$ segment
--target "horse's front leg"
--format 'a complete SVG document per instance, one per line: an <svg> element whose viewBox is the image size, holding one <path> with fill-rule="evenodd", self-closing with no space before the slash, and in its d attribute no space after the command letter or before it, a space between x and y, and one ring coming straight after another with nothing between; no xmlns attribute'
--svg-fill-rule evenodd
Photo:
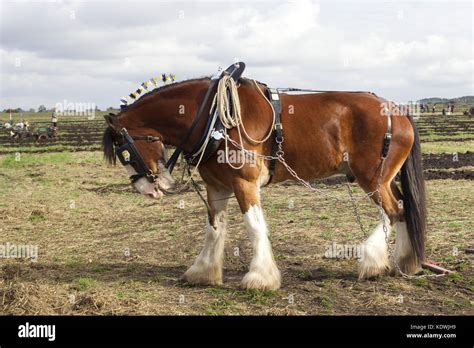
<svg viewBox="0 0 474 348"><path fill-rule="evenodd" d="M183 274L183 280L196 284L208 284L213 285L222 284L223 261L224 253L224 245L226 233L226 212L228 199L232 192L231 190L222 190L220 191L213 187L208 185L207 188L207 198L210 209L210 218L207 222L205 238L205 243L201 252L191 267Z"/></svg>
<svg viewBox="0 0 474 348"><path fill-rule="evenodd" d="M244 215L244 221L253 249L253 255L249 271L244 277L242 281L242 287L249 289L253 289L274 290L279 288L281 284L281 276L274 259L270 242L268 238L268 230L260 203L259 187L254 183L239 179L232 185L241 210Z"/></svg>

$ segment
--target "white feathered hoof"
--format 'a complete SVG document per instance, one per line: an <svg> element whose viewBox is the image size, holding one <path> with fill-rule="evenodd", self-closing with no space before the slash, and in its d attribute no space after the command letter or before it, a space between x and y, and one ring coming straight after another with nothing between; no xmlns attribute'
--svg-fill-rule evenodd
<svg viewBox="0 0 474 348"><path fill-rule="evenodd" d="M281 287L281 276L280 272L276 266L268 268L267 270L250 270L244 277L242 281L242 288L247 289L272 290L275 290Z"/></svg>
<svg viewBox="0 0 474 348"><path fill-rule="evenodd" d="M409 255L401 258L398 254L395 258L392 262L392 271L394 275L396 274L401 275L402 273L408 275L413 275L421 272L422 268L420 263L413 255Z"/></svg>
<svg viewBox="0 0 474 348"><path fill-rule="evenodd" d="M366 279L378 276L385 275L390 269L390 265L388 255L388 251L385 246L381 247L379 245L368 243L364 243L363 248L363 256L359 264L359 280Z"/></svg>
<svg viewBox="0 0 474 348"><path fill-rule="evenodd" d="M222 285L222 270L218 267L214 266L214 267L194 264L185 272L181 278L182 280L191 284L210 285Z"/></svg>

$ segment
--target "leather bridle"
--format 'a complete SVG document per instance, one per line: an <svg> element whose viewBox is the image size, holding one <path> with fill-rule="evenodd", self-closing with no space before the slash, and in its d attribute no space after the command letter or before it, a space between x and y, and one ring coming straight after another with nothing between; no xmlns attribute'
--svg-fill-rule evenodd
<svg viewBox="0 0 474 348"><path fill-rule="evenodd" d="M141 140L149 142L161 141L162 140L159 136L143 135L130 135L126 129L122 127L120 134L122 137L122 145L115 141L116 149L116 154L123 166L131 165L137 173L129 177L132 184L144 177L151 183L155 183L158 177L159 173L155 173L151 170L148 167L134 144L134 140Z"/></svg>

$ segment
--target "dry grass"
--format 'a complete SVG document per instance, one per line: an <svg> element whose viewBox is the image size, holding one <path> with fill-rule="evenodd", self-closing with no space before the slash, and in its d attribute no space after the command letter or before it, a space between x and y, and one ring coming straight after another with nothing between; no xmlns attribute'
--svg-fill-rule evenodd
<svg viewBox="0 0 474 348"><path fill-rule="evenodd" d="M0 243L39 245L38 262L16 259L0 259L0 314L209 314L368 314L474 314L472 301L473 289L472 257L461 252L474 239L472 231L473 181L428 181L430 219L427 256L458 272L449 277L408 280L397 277L386 277L370 281L357 281L357 260L324 259L325 246L332 243L355 244L364 239L364 234L357 225L351 205L321 198L296 185L279 185L263 190L263 199L276 258L283 275L283 288L274 292L246 291L239 289L239 283L246 271L251 258L251 252L237 204L232 200L229 209L229 239L226 245L225 268L225 285L221 287L190 286L179 281L179 277L193 261L202 246L205 209L197 196L190 192L155 202L135 194L126 182L126 176L122 168L108 168L102 163L101 153L74 153L53 163L39 160L28 166L17 166L11 162L2 168L0 187ZM376 211L367 201L359 205L366 229L376 224ZM324 187L336 197L347 198L345 187ZM180 209L179 200L184 200L185 209ZM453 255L453 247L457 247L460 253ZM235 248L239 248L239 256L234 255Z"/></svg>

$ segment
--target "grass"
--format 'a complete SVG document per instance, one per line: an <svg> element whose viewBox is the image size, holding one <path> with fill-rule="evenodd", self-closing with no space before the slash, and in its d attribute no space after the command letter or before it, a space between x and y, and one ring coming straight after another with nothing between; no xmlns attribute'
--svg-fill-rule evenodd
<svg viewBox="0 0 474 348"><path fill-rule="evenodd" d="M325 240L329 240L333 239L334 235L334 232L332 231L325 230L327 231L322 231L321 233L321 237Z"/></svg>
<svg viewBox="0 0 474 348"><path fill-rule="evenodd" d="M2 151L8 151L9 154L14 154L18 152L22 154L31 152L35 155L41 155L36 151L40 150L51 153L52 152L64 152L68 151L73 153L78 147L77 145L69 145L63 144L50 143L39 146L14 146L2 147ZM100 144L84 144L79 147L85 149L90 149L97 148Z"/></svg>
<svg viewBox="0 0 474 348"><path fill-rule="evenodd" d="M211 303L206 309L205 313L208 315L220 315L224 314L223 310L231 308L235 306L236 305L235 301L222 298L219 298Z"/></svg>
<svg viewBox="0 0 474 348"><path fill-rule="evenodd" d="M95 279L87 277L83 277L85 278L79 278L75 280L71 286L71 290L72 289L79 291L84 291L96 286L97 282Z"/></svg>
<svg viewBox="0 0 474 348"><path fill-rule="evenodd" d="M329 215L327 214L321 213L323 214L319 214L318 218L321 220L327 220L329 219Z"/></svg>
<svg viewBox="0 0 474 348"><path fill-rule="evenodd" d="M33 210L28 219L32 222L37 222L47 220L47 218L44 212L37 210Z"/></svg>
<svg viewBox="0 0 474 348"><path fill-rule="evenodd" d="M277 297L278 291L269 291L257 290L249 289L238 293L238 296L253 304L266 305L273 301Z"/></svg>
<svg viewBox="0 0 474 348"><path fill-rule="evenodd" d="M84 266L85 260L82 256L72 255L67 259L65 263L67 267L72 268L78 268Z"/></svg>
<svg viewBox="0 0 474 348"><path fill-rule="evenodd" d="M12 168L10 169L30 167L33 166L48 165L67 164L73 162L73 158L72 153L68 152L51 152L53 153L35 154L29 154L21 153L5 155L0 157L1 165L5 168Z"/></svg>
<svg viewBox="0 0 474 348"><path fill-rule="evenodd" d="M451 153L449 154L456 153L464 153L468 151L473 151L474 147L474 140L471 140L463 142L452 142L448 141L436 142L422 142L421 144L422 152L425 153Z"/></svg>
<svg viewBox="0 0 474 348"><path fill-rule="evenodd" d="M20 113L12 113L12 118L14 122L18 122L24 119L24 120L32 122L51 122L51 112L31 112L27 111ZM76 116L71 116L66 115L58 117L59 122L76 121L89 121L89 117L80 115ZM107 114L110 112L115 112L119 110L112 110L110 111L96 111L94 119L98 119L102 120L103 115ZM0 112L0 120L4 122L9 121L9 114L4 112Z"/></svg>
<svg viewBox="0 0 474 348"><path fill-rule="evenodd" d="M225 254L224 286L193 286L180 282L179 278L199 253L203 242L206 211L198 197L192 192L166 197L157 203L133 193L122 167L106 167L99 152L77 152L73 153L49 153L23 156L21 164L13 163L10 155L0 156L1 173L6 180L0 180L0 243L38 244L40 258L36 264L23 260L1 260L0 269L4 279L10 279L10 284L0 279L0 291L10 291L16 295L0 302L0 312L7 314L125 314L290 315L350 314L367 315L432 314L472 315L474 311L470 297L474 277L470 257L461 251L474 239L471 227L474 221L470 209L474 204L474 182L469 180L435 180L427 182L428 200L428 216L427 257L456 272L446 277L408 280L397 277L385 277L370 281L357 281L357 261L324 259L324 248L330 241L358 243L366 238L357 225L351 204L320 200L301 186L272 186L261 191L268 226L273 226L271 233L275 257L282 274L283 288L277 291L241 290L239 285L251 261L251 250L238 205L233 198L229 204L229 223ZM377 220L377 210L365 199L358 204L365 228L372 227ZM342 200L347 198L346 187L328 187L321 185L321 189ZM393 297L403 293L411 305L393 306ZM72 292L76 294L77 305L71 306L67 298ZM179 200L185 200L187 210L179 209ZM295 209L287 210L290 197L295 203ZM234 247L239 247L240 256L233 256ZM453 245L460 249L459 255L453 255ZM128 258L123 254L127 247L132 252ZM70 208L70 199L75 201L75 209ZM185 303L178 303L181 295L185 296ZM295 297L292 305L288 300L290 294ZM273 209L266 209L269 201Z"/></svg>
<svg viewBox="0 0 474 348"><path fill-rule="evenodd" d="M333 304L331 300L328 296L322 296L320 297L319 298L319 302L321 306L322 306L325 311L332 313L333 311Z"/></svg>

